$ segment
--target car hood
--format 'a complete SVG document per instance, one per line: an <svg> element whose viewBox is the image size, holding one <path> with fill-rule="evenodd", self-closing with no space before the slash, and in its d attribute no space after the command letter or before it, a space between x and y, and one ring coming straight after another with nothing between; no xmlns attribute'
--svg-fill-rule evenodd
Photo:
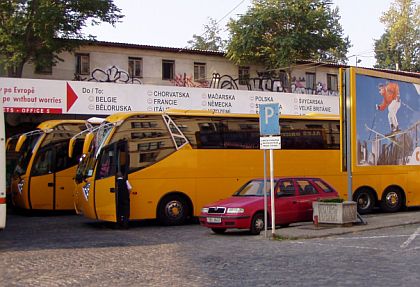
<svg viewBox="0 0 420 287"><path fill-rule="evenodd" d="M221 200L208 204L205 205L205 207L243 207L251 205L259 205L259 204L263 205L264 199L264 197L258 196L235 196L225 199Z"/></svg>

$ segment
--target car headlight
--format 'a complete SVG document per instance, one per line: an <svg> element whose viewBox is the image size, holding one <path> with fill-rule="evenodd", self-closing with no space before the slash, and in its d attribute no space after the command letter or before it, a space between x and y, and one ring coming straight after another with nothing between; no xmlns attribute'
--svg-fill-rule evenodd
<svg viewBox="0 0 420 287"><path fill-rule="evenodd" d="M90 185L91 185L89 181L88 183L87 183L82 187L83 193L86 199L87 200L88 200L90 189Z"/></svg>
<svg viewBox="0 0 420 287"><path fill-rule="evenodd" d="M202 214L203 213L208 213L209 208L205 208L207 207L201 209Z"/></svg>
<svg viewBox="0 0 420 287"><path fill-rule="evenodd" d="M244 213L244 209L242 208L228 208L227 210L227 214L235 214Z"/></svg>
<svg viewBox="0 0 420 287"><path fill-rule="evenodd" d="M21 180L17 185L18 190L20 194L22 194L24 183L25 183L24 180Z"/></svg>

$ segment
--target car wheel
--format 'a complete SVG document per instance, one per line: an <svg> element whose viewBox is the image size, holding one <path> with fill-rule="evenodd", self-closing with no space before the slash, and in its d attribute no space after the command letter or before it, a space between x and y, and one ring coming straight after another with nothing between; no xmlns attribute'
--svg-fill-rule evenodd
<svg viewBox="0 0 420 287"><path fill-rule="evenodd" d="M383 193L380 205L381 205L381 209L386 212L396 212L400 210L402 206L403 200L402 192L398 189L394 188L388 188Z"/></svg>
<svg viewBox="0 0 420 287"><path fill-rule="evenodd" d="M265 227L264 221L264 217L263 213L258 213L254 215L252 219L250 229L250 233L253 235L259 235L262 230L264 230L264 225Z"/></svg>
<svg viewBox="0 0 420 287"><path fill-rule="evenodd" d="M367 189L362 189L356 193L354 197L354 200L357 204L357 210L359 214L366 214L371 212L375 204L375 200L373 195L371 191Z"/></svg>
<svg viewBox="0 0 420 287"><path fill-rule="evenodd" d="M188 214L189 207L184 198L177 195L169 195L163 199L159 205L158 214L159 220L162 224L167 225L179 225L184 224L187 218Z"/></svg>
<svg viewBox="0 0 420 287"><path fill-rule="evenodd" d="M217 234L224 234L226 230L226 228L211 228L212 231Z"/></svg>

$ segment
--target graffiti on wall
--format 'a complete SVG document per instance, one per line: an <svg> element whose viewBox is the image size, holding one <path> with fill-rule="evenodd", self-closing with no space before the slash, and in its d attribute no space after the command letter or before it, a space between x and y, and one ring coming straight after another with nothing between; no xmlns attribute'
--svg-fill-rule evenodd
<svg viewBox="0 0 420 287"><path fill-rule="evenodd" d="M126 71L120 70L117 66L113 66L106 70L97 68L92 71L90 77L83 77L82 75L76 74L74 80L79 81L105 82L118 83L141 84L142 84L140 80L136 78L131 77Z"/></svg>
<svg viewBox="0 0 420 287"><path fill-rule="evenodd" d="M304 94L324 95L333 96L338 96L338 91L328 90L325 83L318 82L315 89L307 88L305 82L305 78L301 77L297 79L294 76L289 89L285 83L287 81L284 75L279 75L264 73L258 73L257 77L245 79L234 78L229 75L221 75L218 73L214 73L209 87L219 89L239 89L239 85L246 85L248 90L253 91L285 92Z"/></svg>
<svg viewBox="0 0 420 287"><path fill-rule="evenodd" d="M171 82L174 86L187 87L209 88L209 84L208 81L204 81L196 82L194 81L192 75L188 76L187 76L185 72L184 74L179 74L175 75L174 79L171 80Z"/></svg>

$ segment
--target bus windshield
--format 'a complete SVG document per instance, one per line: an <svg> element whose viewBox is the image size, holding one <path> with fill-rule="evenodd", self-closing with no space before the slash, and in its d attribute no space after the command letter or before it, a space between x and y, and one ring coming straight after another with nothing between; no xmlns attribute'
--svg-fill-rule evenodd
<svg viewBox="0 0 420 287"><path fill-rule="evenodd" d="M39 141L44 134L45 133L32 133L34 134L27 135L27 138L23 144L21 148L19 158L18 158L16 166L13 173L15 176L19 176L25 173L26 171L34 150Z"/></svg>
<svg viewBox="0 0 420 287"><path fill-rule="evenodd" d="M77 181L81 182L80 181L87 177L92 176L95 164L98 156L103 145L104 145L114 126L114 124L107 122L103 122L100 126L93 130L94 134L94 138L90 146L87 154L82 156L79 163L76 174Z"/></svg>

